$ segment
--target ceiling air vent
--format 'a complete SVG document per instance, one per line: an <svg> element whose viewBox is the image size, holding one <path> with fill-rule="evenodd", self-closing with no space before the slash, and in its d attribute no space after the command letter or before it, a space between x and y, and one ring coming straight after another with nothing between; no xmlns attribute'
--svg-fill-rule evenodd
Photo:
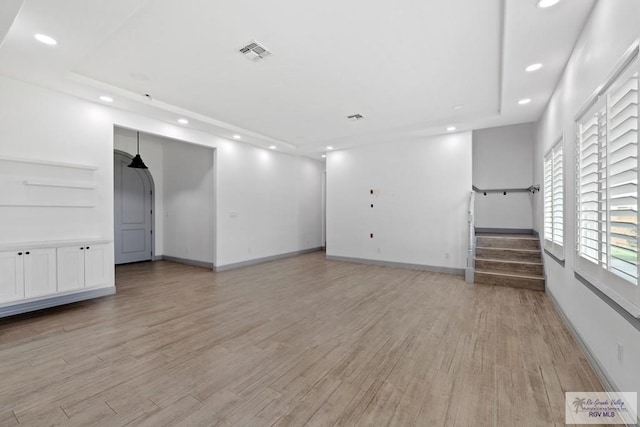
<svg viewBox="0 0 640 427"><path fill-rule="evenodd" d="M356 121L364 119L364 116L360 114L356 114L348 116L347 115L347 119L351 121Z"/></svg>
<svg viewBox="0 0 640 427"><path fill-rule="evenodd" d="M271 54L271 53L267 48L255 41L252 42L243 47L239 49L239 52L243 54L247 58L253 61L258 61L262 59Z"/></svg>

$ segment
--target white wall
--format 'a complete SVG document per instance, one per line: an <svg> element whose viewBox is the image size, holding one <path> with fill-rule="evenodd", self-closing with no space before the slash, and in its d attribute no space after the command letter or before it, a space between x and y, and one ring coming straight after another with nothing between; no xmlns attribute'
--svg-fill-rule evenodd
<svg viewBox="0 0 640 427"><path fill-rule="evenodd" d="M164 216L164 247L163 255L211 263L214 259L214 188L213 149L165 140L163 157L164 161L164 176L163 205L164 211L158 214Z"/></svg>
<svg viewBox="0 0 640 427"><path fill-rule="evenodd" d="M527 188L533 184L539 184L533 180L532 163L535 137L535 127L533 123L521 124L473 131L473 184L481 189ZM540 193L508 193L504 195L500 193L489 193L485 196L480 193L476 198L475 227L494 228L533 229L532 213L532 204L534 199L540 197Z"/></svg>
<svg viewBox="0 0 640 427"><path fill-rule="evenodd" d="M217 148L218 190L227 190L218 193L217 210L218 266L237 263L245 260L321 247L321 195L322 163L306 158L298 158L273 151L262 150L224 140Z"/></svg>
<svg viewBox="0 0 640 427"><path fill-rule="evenodd" d="M574 120L575 115L599 85L604 82L621 56L640 35L640 2L636 0L597 1L591 16L580 37L563 75L538 125L535 152L534 180L538 182L542 180L543 166L543 155L560 135L564 134L565 142L565 246L566 263L564 268L546 255L545 264L547 279L547 290L559 303L571 322L615 384L623 391L640 391L640 332L619 314L574 278L575 254L573 250L575 243L575 163L573 155L575 149ZM538 197L534 206L535 230L542 231L543 212L542 199ZM623 364L617 361L617 342L624 346Z"/></svg>
<svg viewBox="0 0 640 427"><path fill-rule="evenodd" d="M322 162L270 151L222 138L186 127L171 124L102 105L81 100L0 76L0 155L95 165L98 169L95 174L96 184L95 209L60 210L44 208L36 213L19 208L0 208L0 242L13 242L93 237L113 238L113 169L114 125L217 149L215 174L217 205L216 218L217 238L214 264L219 266L321 246L321 190ZM239 212L238 218L229 218L230 210Z"/></svg>
<svg viewBox="0 0 640 427"><path fill-rule="evenodd" d="M468 201L471 188L471 163L472 155L471 132L466 132L425 138L418 141L389 143L332 152L327 155L327 255L459 269L464 268L467 239L467 219Z"/></svg>

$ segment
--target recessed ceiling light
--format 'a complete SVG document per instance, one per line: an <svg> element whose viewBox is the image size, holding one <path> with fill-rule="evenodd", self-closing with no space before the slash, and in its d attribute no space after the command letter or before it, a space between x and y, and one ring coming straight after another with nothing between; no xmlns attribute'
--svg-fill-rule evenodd
<svg viewBox="0 0 640 427"><path fill-rule="evenodd" d="M233 138L237 140L240 140L241 138L241 136L236 134L237 135L233 135Z"/></svg>
<svg viewBox="0 0 640 427"><path fill-rule="evenodd" d="M327 150L332 150L335 148L332 146L327 146L327 148L326 146Z"/></svg>
<svg viewBox="0 0 640 427"><path fill-rule="evenodd" d="M49 36L42 34L35 34L34 37L39 41L42 43L53 46L53 45L57 45L57 41L53 38Z"/></svg>
<svg viewBox="0 0 640 427"><path fill-rule="evenodd" d="M178 122L181 124L184 124L185 125L189 123L189 121L185 118L180 118L179 120L178 118Z"/></svg>
<svg viewBox="0 0 640 427"><path fill-rule="evenodd" d="M114 101L115 100L111 97L106 95L103 95L99 97L100 100L104 102L110 103Z"/></svg>
<svg viewBox="0 0 640 427"><path fill-rule="evenodd" d="M272 150L275 150L276 148L276 146L274 145L272 145L268 147Z"/></svg>
<svg viewBox="0 0 640 427"><path fill-rule="evenodd" d="M453 110L459 110L463 108L463 105L455 105L454 107L453 105Z"/></svg>
<svg viewBox="0 0 640 427"><path fill-rule="evenodd" d="M523 105L527 104L531 102L531 99L527 98L523 98L525 99L520 99L518 102L519 105Z"/></svg>
<svg viewBox="0 0 640 427"><path fill-rule="evenodd" d="M456 127L454 126L450 126L445 129L450 132L452 131L455 131L456 129Z"/></svg>
<svg viewBox="0 0 640 427"><path fill-rule="evenodd" d="M530 65L525 68L525 71L530 72L536 71L542 68L542 64L540 63L535 63Z"/></svg>
<svg viewBox="0 0 640 427"><path fill-rule="evenodd" d="M326 155L324 154L320 156L323 158L326 158Z"/></svg>
<svg viewBox="0 0 640 427"><path fill-rule="evenodd" d="M537 5L540 8L547 8L556 5L561 0L538 0Z"/></svg>

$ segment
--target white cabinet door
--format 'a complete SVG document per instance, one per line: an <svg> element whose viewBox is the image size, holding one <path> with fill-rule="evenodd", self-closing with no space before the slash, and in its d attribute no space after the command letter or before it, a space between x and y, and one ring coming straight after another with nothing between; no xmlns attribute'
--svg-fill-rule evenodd
<svg viewBox="0 0 640 427"><path fill-rule="evenodd" d="M62 292L79 289L85 286L85 246L71 246L69 247L62 247L57 249L57 291Z"/></svg>
<svg viewBox="0 0 640 427"><path fill-rule="evenodd" d="M12 301L24 298L24 266L23 262L24 256L22 251L10 251L8 252L0 252L0 302Z"/></svg>
<svg viewBox="0 0 640 427"><path fill-rule="evenodd" d="M35 250L26 250L23 255L24 259L24 285L25 297L27 298L56 293L56 253L55 249L37 249Z"/></svg>
<svg viewBox="0 0 640 427"><path fill-rule="evenodd" d="M108 265L108 251L112 250L110 245L104 244L99 244L95 245L87 245L85 248L85 287L94 287L108 285L110 276L108 269L113 268L113 265Z"/></svg>

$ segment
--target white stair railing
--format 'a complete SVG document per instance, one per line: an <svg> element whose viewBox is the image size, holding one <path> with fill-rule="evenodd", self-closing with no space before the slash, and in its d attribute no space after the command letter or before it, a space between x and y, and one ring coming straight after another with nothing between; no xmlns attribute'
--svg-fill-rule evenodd
<svg viewBox="0 0 640 427"><path fill-rule="evenodd" d="M475 191L471 191L469 196L468 219L468 239L467 262L465 272L465 281L468 283L474 283L475 238L475 221L474 217L475 209Z"/></svg>

